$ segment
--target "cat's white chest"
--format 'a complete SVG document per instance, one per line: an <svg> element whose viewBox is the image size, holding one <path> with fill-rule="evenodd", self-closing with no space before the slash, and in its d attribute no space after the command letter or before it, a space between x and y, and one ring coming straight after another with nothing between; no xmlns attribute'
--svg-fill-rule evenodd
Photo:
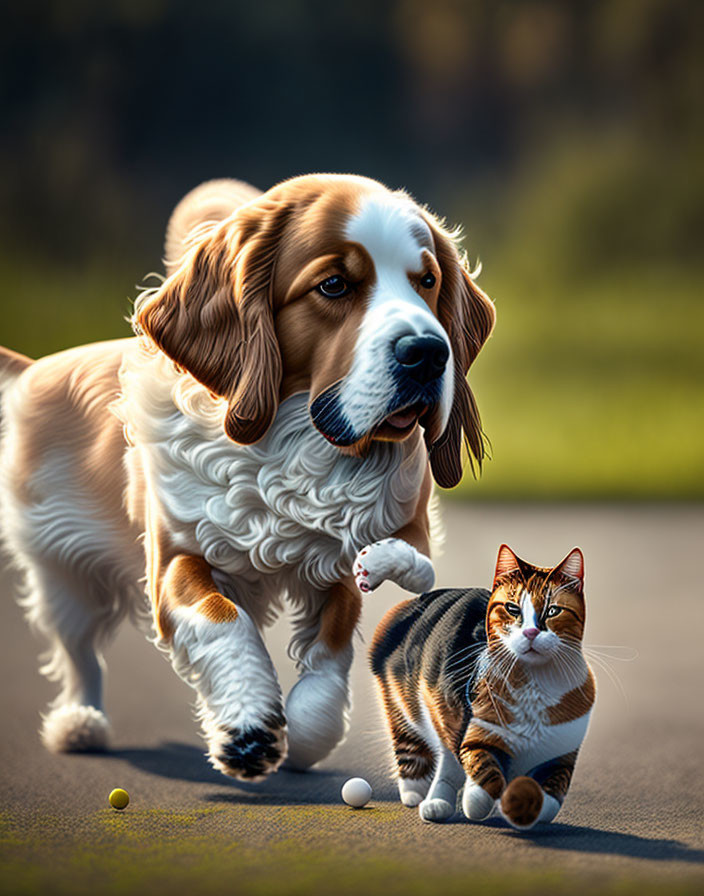
<svg viewBox="0 0 704 896"><path fill-rule="evenodd" d="M548 708L558 702L560 695L544 690L532 681L514 693L512 709L513 718L502 734L511 754L509 770L510 777L524 774L542 763L571 752L580 746L586 733L590 713L569 721L557 724L550 724Z"/></svg>

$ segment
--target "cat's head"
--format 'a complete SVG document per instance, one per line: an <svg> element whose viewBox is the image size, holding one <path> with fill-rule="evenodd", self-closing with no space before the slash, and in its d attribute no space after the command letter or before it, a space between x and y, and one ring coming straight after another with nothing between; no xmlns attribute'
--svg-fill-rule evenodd
<svg viewBox="0 0 704 896"><path fill-rule="evenodd" d="M555 659L564 647L579 648L583 637L585 618L585 604L583 592L584 560L581 550L575 547L556 567L548 568L534 566L517 557L508 546L502 545L499 551L492 593L487 609L486 623L489 649L498 649L502 646L523 663L532 666L543 665Z"/></svg>

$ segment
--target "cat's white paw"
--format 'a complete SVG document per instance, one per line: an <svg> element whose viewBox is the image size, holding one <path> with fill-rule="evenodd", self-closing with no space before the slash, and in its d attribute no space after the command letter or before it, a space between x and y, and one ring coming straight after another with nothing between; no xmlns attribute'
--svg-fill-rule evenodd
<svg viewBox="0 0 704 896"><path fill-rule="evenodd" d="M538 821L542 823L549 823L554 819L560 810L562 804L556 799L550 795L546 794L544 796L544 801Z"/></svg>
<svg viewBox="0 0 704 896"><path fill-rule="evenodd" d="M455 810L455 806L443 799L435 798L433 799L426 799L421 802L419 806L419 814L422 821L427 822L438 822L446 820L454 814Z"/></svg>
<svg viewBox="0 0 704 896"><path fill-rule="evenodd" d="M465 816L471 820L484 820L492 814L495 805L495 801L487 792L484 788L479 785L467 781L464 788L462 799L462 809Z"/></svg>
<svg viewBox="0 0 704 896"><path fill-rule="evenodd" d="M393 581L406 590L417 593L421 593L432 589L435 579L435 574L431 561L408 543L399 538L388 538L369 545L359 551L353 565L353 572L357 586L361 592L366 593L372 591L385 580Z"/></svg>
<svg viewBox="0 0 704 896"><path fill-rule="evenodd" d="M398 783L400 800L404 806L412 808L418 806L427 795L432 778L410 779L400 778Z"/></svg>

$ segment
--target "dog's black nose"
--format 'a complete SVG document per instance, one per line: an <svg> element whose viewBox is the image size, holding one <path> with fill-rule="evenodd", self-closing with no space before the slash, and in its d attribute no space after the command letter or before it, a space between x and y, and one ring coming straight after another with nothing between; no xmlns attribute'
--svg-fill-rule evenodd
<svg viewBox="0 0 704 896"><path fill-rule="evenodd" d="M409 335L399 338L394 345L394 354L399 363L403 366L405 373L416 382L423 385L438 379L444 371L446 363L449 357L449 350L445 341L436 335L426 334L424 335Z"/></svg>

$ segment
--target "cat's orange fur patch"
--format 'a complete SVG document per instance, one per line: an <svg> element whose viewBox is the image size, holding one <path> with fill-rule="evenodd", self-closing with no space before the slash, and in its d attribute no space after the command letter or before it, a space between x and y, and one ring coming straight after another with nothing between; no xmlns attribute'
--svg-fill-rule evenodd
<svg viewBox="0 0 704 896"><path fill-rule="evenodd" d="M491 751L494 747L506 752L506 746L499 736L489 735L471 723L458 755L461 763L466 773L473 783L483 787L493 799L499 799L506 785L506 781L503 772L495 755Z"/></svg>
<svg viewBox="0 0 704 896"><path fill-rule="evenodd" d="M388 688L391 700L397 705L407 719L414 720L418 720L420 713L420 702L418 693L414 688L403 688L404 682L400 682L390 674L386 677L386 684Z"/></svg>
<svg viewBox="0 0 704 896"><path fill-rule="evenodd" d="M512 691L524 683L525 677L523 671L515 664L509 676L501 678L494 678L490 681L485 677L478 681L472 703L472 711L474 716L485 722L503 727L507 726L514 720L514 716L510 709L513 698ZM495 746L505 749L503 741Z"/></svg>
<svg viewBox="0 0 704 896"><path fill-rule="evenodd" d="M596 690L593 674L588 669L587 678L583 684L565 693L557 704L547 708L550 724L559 724L579 718L589 711L594 703Z"/></svg>
<svg viewBox="0 0 704 896"><path fill-rule="evenodd" d="M432 691L425 679L421 683L421 696L429 712L434 728L447 748L456 753L463 736L462 725L462 717L455 707L450 705L446 699L436 691Z"/></svg>
<svg viewBox="0 0 704 896"><path fill-rule="evenodd" d="M434 756L430 747L415 731L409 723L403 708L398 704L399 691L389 686L387 681L379 680L379 686L391 736L397 765L400 777L410 780L421 779L426 777L432 773L435 762Z"/></svg>

